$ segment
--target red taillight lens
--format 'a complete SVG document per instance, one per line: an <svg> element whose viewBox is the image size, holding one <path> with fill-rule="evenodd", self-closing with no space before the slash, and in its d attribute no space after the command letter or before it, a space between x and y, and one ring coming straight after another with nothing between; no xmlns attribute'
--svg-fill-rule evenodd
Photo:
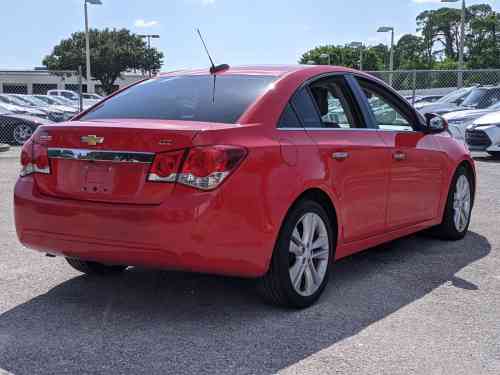
<svg viewBox="0 0 500 375"><path fill-rule="evenodd" d="M47 149L44 147L29 140L23 146L21 152L21 164L22 168L20 174L23 177L35 173L50 174L50 168Z"/></svg>
<svg viewBox="0 0 500 375"><path fill-rule="evenodd" d="M203 190L210 190L216 188L236 167L244 158L247 152L245 148L230 146L204 146L190 149L185 161L178 176L177 182Z"/></svg>
<svg viewBox="0 0 500 375"><path fill-rule="evenodd" d="M169 152L157 154L155 158L148 177L148 181L161 182L175 182L185 151L183 149L178 151Z"/></svg>
<svg viewBox="0 0 500 375"><path fill-rule="evenodd" d="M148 176L148 181L165 182L177 182L185 185L204 190L210 190L215 188L220 185L225 178L231 173L244 158L247 153L246 148L231 146L209 146L195 147L187 151L187 155L184 160L185 150L157 154Z"/></svg>
<svg viewBox="0 0 500 375"><path fill-rule="evenodd" d="M32 163L33 157L33 143L30 141L26 141L28 142L25 142L21 150L21 164L23 168L27 165Z"/></svg>

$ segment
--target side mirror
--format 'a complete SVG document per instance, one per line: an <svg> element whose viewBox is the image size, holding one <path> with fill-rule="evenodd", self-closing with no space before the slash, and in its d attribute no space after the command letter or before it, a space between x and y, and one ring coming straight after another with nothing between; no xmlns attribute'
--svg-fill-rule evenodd
<svg viewBox="0 0 500 375"><path fill-rule="evenodd" d="M430 133L440 133L448 130L448 124L446 120L447 119L445 119L439 115L431 113L427 113L429 114L425 114L426 122L425 132Z"/></svg>

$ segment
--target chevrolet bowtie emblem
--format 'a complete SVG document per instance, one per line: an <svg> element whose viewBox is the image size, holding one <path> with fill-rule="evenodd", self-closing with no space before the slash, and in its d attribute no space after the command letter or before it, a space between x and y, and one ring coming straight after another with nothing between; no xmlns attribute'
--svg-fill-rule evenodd
<svg viewBox="0 0 500 375"><path fill-rule="evenodd" d="M90 135L86 136L82 136L81 138L81 142L83 143L86 143L91 146L94 146L98 144L102 144L104 141L104 137L98 137L95 135Z"/></svg>

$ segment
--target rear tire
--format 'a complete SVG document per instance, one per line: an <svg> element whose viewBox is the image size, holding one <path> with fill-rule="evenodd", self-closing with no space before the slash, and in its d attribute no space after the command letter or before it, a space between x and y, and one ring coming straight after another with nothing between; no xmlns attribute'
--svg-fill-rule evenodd
<svg viewBox="0 0 500 375"><path fill-rule="evenodd" d="M490 151L487 153L493 157L493 158L500 159L500 152L496 151Z"/></svg>
<svg viewBox="0 0 500 375"><path fill-rule="evenodd" d="M87 261L71 258L66 258L66 260L72 268L83 273L91 275L111 275L120 273L125 270L128 266L118 265L107 265L95 262Z"/></svg>
<svg viewBox="0 0 500 375"><path fill-rule="evenodd" d="M321 205L313 201L305 200L294 205L286 217L279 234L268 272L258 282L258 290L265 300L275 305L292 308L304 308L313 304L320 296L326 287L334 252L334 235L328 215Z"/></svg>
<svg viewBox="0 0 500 375"><path fill-rule="evenodd" d="M468 170L463 166L458 168L452 180L443 217L442 224L432 228L428 231L429 234L440 239L454 241L464 238L467 232L469 227L473 203L474 187L473 179Z"/></svg>

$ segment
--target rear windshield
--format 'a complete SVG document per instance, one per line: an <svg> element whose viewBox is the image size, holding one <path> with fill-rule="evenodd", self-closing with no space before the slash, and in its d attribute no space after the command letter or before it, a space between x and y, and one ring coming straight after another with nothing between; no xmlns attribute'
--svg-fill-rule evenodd
<svg viewBox="0 0 500 375"><path fill-rule="evenodd" d="M236 123L239 118L252 103L262 94L276 78L271 76L228 75L216 76L214 89L214 76L210 75L188 76L160 77L137 84L99 105L78 120L83 121L105 119L127 118L138 119L154 119L177 120L228 123Z"/></svg>

